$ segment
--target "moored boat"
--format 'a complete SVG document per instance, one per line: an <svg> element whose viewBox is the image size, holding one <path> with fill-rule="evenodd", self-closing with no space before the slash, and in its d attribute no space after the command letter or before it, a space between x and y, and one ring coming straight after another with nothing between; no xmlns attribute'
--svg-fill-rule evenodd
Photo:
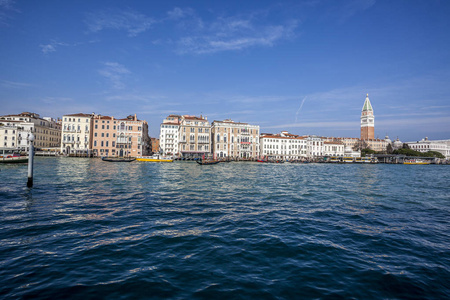
<svg viewBox="0 0 450 300"><path fill-rule="evenodd" d="M403 164L412 165L427 165L431 163L432 162L428 160L418 159L408 159L403 162Z"/></svg>
<svg viewBox="0 0 450 300"><path fill-rule="evenodd" d="M113 162L131 162L136 160L136 158L119 157L102 157L102 161Z"/></svg>
<svg viewBox="0 0 450 300"><path fill-rule="evenodd" d="M201 165L208 165L217 164L221 162L219 160L211 159L202 160L204 159L200 160L197 160L196 162Z"/></svg>
<svg viewBox="0 0 450 300"><path fill-rule="evenodd" d="M174 160L173 158L165 157L164 157L160 155L153 155L151 156L142 156L136 157L136 161L149 162L173 162Z"/></svg>
<svg viewBox="0 0 450 300"><path fill-rule="evenodd" d="M0 163L7 163L11 164L18 163L27 163L28 161L28 156L20 156L19 152L18 154L14 149L2 149L0 153Z"/></svg>

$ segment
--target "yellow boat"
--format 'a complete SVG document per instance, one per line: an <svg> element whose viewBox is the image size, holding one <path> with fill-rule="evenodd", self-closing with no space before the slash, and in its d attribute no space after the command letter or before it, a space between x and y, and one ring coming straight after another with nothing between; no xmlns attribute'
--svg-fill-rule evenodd
<svg viewBox="0 0 450 300"><path fill-rule="evenodd" d="M151 156L144 156L136 157L136 161L151 162L173 162L174 159L172 158L163 157L159 155L155 155Z"/></svg>
<svg viewBox="0 0 450 300"><path fill-rule="evenodd" d="M410 160L406 160L402 163L404 164L415 165L427 165L431 163L429 160L415 159L408 159Z"/></svg>

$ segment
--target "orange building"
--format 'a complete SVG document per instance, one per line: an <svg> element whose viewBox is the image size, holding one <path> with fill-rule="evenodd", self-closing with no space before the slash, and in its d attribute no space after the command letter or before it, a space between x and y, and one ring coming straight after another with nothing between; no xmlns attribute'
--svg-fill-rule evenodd
<svg viewBox="0 0 450 300"><path fill-rule="evenodd" d="M149 154L150 150L150 139L148 135L148 125L146 121L138 120L135 113L134 117L131 115L123 119L116 119L113 117L97 115L93 117L93 147L94 155L99 156L128 156L135 157Z"/></svg>

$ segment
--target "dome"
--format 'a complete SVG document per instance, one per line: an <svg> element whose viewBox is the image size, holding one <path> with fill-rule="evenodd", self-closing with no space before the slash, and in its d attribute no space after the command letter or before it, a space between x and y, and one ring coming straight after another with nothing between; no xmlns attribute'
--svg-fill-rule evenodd
<svg viewBox="0 0 450 300"><path fill-rule="evenodd" d="M395 142L393 144L395 148L401 148L403 147L403 143L397 138Z"/></svg>
<svg viewBox="0 0 450 300"><path fill-rule="evenodd" d="M390 140L388 135L386 135L385 138L385 142L388 144L392 144L392 141Z"/></svg>

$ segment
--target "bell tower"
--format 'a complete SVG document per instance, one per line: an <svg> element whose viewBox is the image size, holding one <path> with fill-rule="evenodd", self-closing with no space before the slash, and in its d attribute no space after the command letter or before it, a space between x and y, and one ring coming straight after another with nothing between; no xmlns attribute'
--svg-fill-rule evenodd
<svg viewBox="0 0 450 300"><path fill-rule="evenodd" d="M370 140L374 139L374 118L373 109L369 99L368 94L367 95L362 109L361 118L361 134L360 139L363 140Z"/></svg>

